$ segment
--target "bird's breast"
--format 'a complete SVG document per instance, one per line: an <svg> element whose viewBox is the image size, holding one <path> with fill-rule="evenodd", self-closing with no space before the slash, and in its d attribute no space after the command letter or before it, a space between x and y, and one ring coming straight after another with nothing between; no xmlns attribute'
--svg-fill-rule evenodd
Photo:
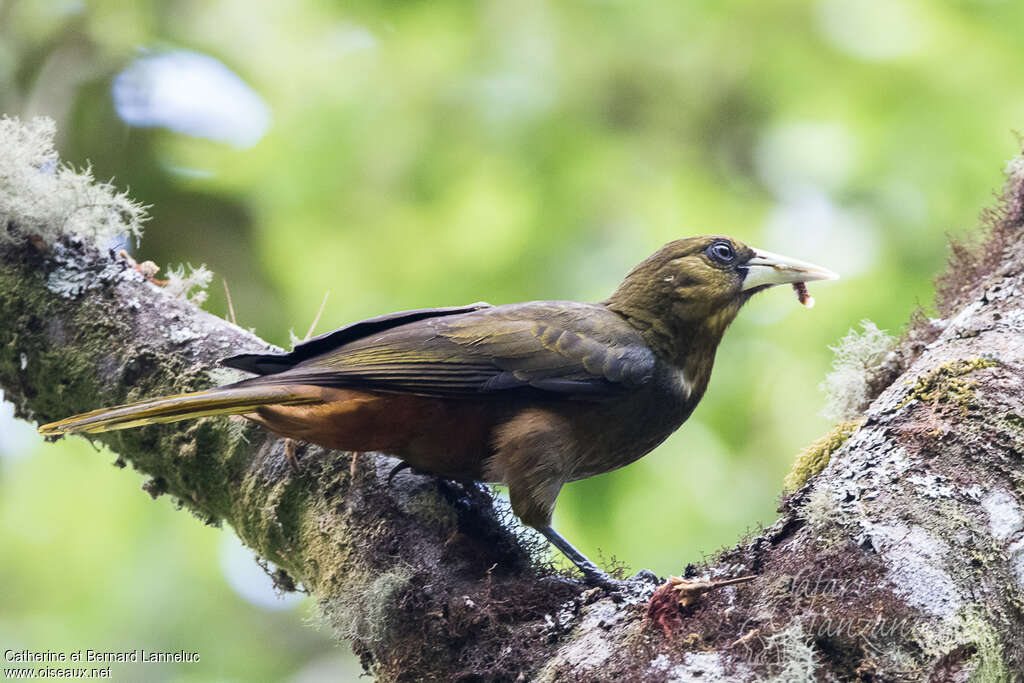
<svg viewBox="0 0 1024 683"><path fill-rule="evenodd" d="M682 425L693 411L703 394L704 383L675 367L665 366L655 374L652 382L613 401L592 406L580 411L573 419L577 426L577 453L570 478L578 480L613 470L631 463L653 450Z"/></svg>

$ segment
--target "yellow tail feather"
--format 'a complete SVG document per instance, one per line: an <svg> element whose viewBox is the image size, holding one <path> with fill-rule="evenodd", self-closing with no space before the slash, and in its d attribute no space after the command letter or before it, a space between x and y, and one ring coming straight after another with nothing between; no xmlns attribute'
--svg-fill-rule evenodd
<svg viewBox="0 0 1024 683"><path fill-rule="evenodd" d="M199 392L161 397L119 406L91 411L38 427L38 431L45 435L80 433L97 433L131 428L156 423L167 423L210 416L248 413L261 406L268 405L302 405L322 402L320 389L310 386L257 386L230 386Z"/></svg>

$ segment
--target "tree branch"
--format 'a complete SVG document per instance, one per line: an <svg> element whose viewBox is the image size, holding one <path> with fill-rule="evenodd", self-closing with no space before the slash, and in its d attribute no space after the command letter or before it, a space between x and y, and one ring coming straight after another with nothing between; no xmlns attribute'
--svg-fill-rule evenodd
<svg viewBox="0 0 1024 683"><path fill-rule="evenodd" d="M783 501L778 522L702 567L688 567L688 578L712 579L756 575L754 581L713 588L705 580L611 598L551 574L536 561L536 551L483 488L464 489L405 472L387 482L393 459L299 446L300 472L287 467L282 441L240 420L215 419L117 432L97 438L148 478L147 491L175 496L205 523L229 523L246 544L277 565L279 586L300 585L317 597L339 636L350 641L368 669L384 680L464 679L609 680L745 680L832 676L837 679L934 680L1009 678L1024 670L1024 247L1021 235L1024 173L1014 174L987 248L1002 256L970 271L970 282L956 289L958 309L943 321L917 327L901 346L883 389L848 439L831 439L825 468ZM161 290L123 260L78 237L41 240L9 216L0 225L0 384L24 419L46 421L109 404L220 384L234 377L215 363L226 354L267 350L262 340Z"/></svg>

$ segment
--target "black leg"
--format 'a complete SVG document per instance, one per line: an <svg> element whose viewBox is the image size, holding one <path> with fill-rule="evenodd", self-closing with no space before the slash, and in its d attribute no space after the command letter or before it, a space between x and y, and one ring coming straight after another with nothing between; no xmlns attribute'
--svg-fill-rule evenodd
<svg viewBox="0 0 1024 683"><path fill-rule="evenodd" d="M537 530L547 538L549 542L567 557L583 574L586 584L603 587L613 591L621 588L620 583L599 568L550 526L536 528Z"/></svg>

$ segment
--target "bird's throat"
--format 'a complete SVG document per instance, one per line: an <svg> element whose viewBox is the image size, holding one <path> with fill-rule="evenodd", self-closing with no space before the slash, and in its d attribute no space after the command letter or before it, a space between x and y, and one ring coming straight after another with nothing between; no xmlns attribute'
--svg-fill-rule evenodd
<svg viewBox="0 0 1024 683"><path fill-rule="evenodd" d="M717 349L727 328L739 310L723 310L698 320L669 316L656 315L646 310L624 307L620 309L612 308L643 336L653 351L666 363L676 368L681 378L685 377L689 398L698 397L703 394L709 380Z"/></svg>

